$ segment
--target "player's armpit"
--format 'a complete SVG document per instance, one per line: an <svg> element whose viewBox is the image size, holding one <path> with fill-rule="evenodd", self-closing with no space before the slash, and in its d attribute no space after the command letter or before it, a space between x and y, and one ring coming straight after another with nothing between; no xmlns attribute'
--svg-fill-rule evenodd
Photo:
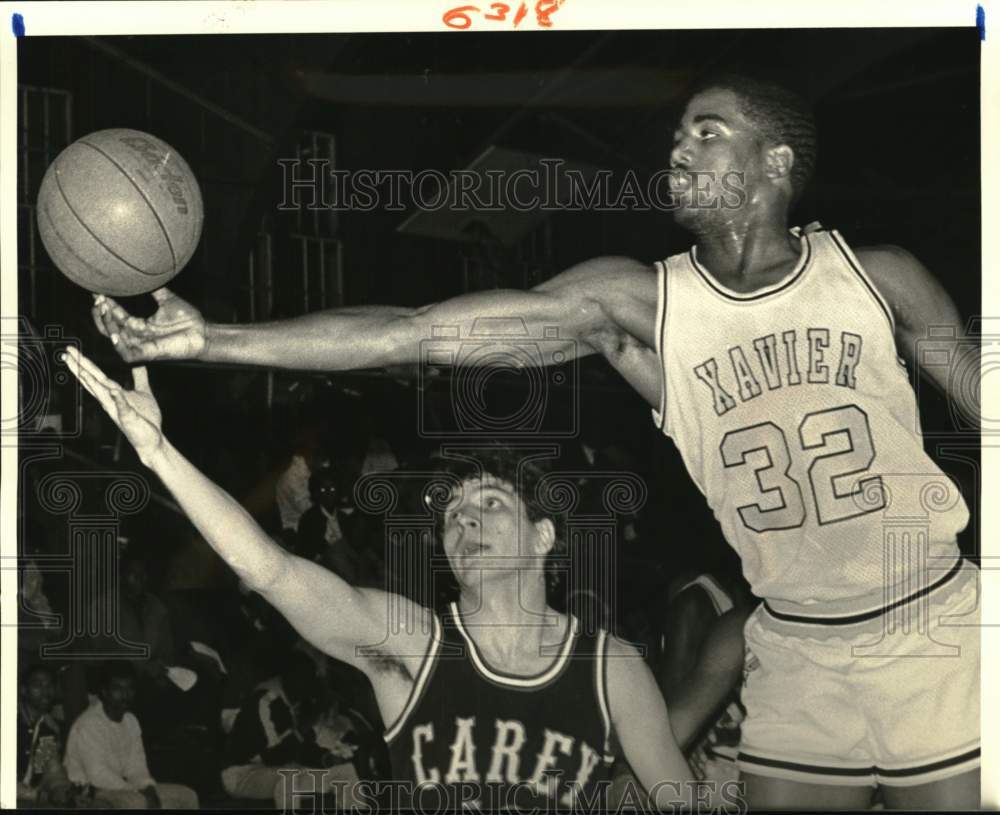
<svg viewBox="0 0 1000 815"><path fill-rule="evenodd" d="M288 564L279 578L261 593L288 620L303 638L325 653L359 668L372 678L382 674L387 660L401 665L412 678L425 654L432 630L432 620L428 611L402 596L374 589L354 587L332 572L306 559L289 555Z"/></svg>
<svg viewBox="0 0 1000 815"><path fill-rule="evenodd" d="M531 292L557 295L568 303L588 303L599 307L601 319L578 325L579 336L602 354L609 350L608 343L620 343L624 337L634 338L642 346L653 348L655 344L655 323L657 303L657 276L654 268L628 257L606 256L581 262L535 287Z"/></svg>
<svg viewBox="0 0 1000 815"><path fill-rule="evenodd" d="M630 335L624 333L611 339L614 344L602 349L602 353L619 374L654 408L659 408L663 389L663 373L660 359L655 349L644 345Z"/></svg>
<svg viewBox="0 0 1000 815"><path fill-rule="evenodd" d="M970 351L965 335L965 325L952 299L936 277L911 253L898 246L884 245L857 249L855 254L892 310L896 325L896 342L900 355L948 398L974 424L979 425L979 408L975 397L964 389L953 387L958 378L951 378L951 367L947 365L923 365L922 360L930 350L935 358L956 360L961 357L963 367L976 368L978 363L967 358Z"/></svg>

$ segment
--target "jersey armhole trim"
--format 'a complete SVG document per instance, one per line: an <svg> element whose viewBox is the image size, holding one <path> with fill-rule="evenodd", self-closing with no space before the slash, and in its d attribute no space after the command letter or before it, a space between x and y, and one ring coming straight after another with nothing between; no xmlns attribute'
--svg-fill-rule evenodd
<svg viewBox="0 0 1000 815"><path fill-rule="evenodd" d="M664 430L666 418L666 369L664 353L664 347L666 320L666 299L667 295L666 286L666 264L662 260L655 263L657 271L657 293L658 291L656 318L656 351L659 362L660 386L660 393L659 408L652 411L653 419L658 429Z"/></svg>
<svg viewBox="0 0 1000 815"><path fill-rule="evenodd" d="M599 711L601 715L605 731L605 736L603 748L603 757L605 762L609 763L615 759L612 753L612 726L609 701L607 693L607 641L608 635L606 630L600 629L598 633L595 649L595 680L597 692Z"/></svg>
<svg viewBox="0 0 1000 815"><path fill-rule="evenodd" d="M708 573L702 573L687 583L676 593L675 597L693 587L700 588L708 597L716 612L717 616L721 616L734 608L734 603L727 592L713 575Z"/></svg>
<svg viewBox="0 0 1000 815"><path fill-rule="evenodd" d="M848 246L837 230L831 230L829 233L834 244L849 266L855 273L869 292L888 320L891 332L894 338L896 334L895 319L887 302L874 284L853 252Z"/></svg>
<svg viewBox="0 0 1000 815"><path fill-rule="evenodd" d="M433 624L433 633L416 679L413 684L405 705L393 724L385 730L384 739L387 744L392 742L399 734L403 726L416 707L420 700L439 653L443 637L441 625L438 616L432 614Z"/></svg>

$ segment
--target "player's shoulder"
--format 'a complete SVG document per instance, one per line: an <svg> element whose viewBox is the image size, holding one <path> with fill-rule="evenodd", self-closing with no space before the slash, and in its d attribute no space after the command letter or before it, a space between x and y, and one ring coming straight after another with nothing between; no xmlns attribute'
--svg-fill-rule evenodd
<svg viewBox="0 0 1000 815"><path fill-rule="evenodd" d="M584 273L590 274L613 273L629 275L648 276L655 274L655 266L628 256L612 255L605 255L589 259L576 265L573 269L579 269Z"/></svg>
<svg viewBox="0 0 1000 815"><path fill-rule="evenodd" d="M931 288L937 285L929 271L913 253L903 247L893 244L879 244L856 247L854 253L862 267L881 294L896 311L915 298L925 297Z"/></svg>
<svg viewBox="0 0 1000 815"><path fill-rule="evenodd" d="M535 288L539 291L550 291L569 287L579 293L597 294L618 291L627 292L646 285L651 288L655 287L656 275L655 267L630 257L609 255L584 260L570 267L549 280L542 283Z"/></svg>
<svg viewBox="0 0 1000 815"><path fill-rule="evenodd" d="M922 266L915 256L905 248L894 244L877 244L855 247L853 251L866 270L870 274L886 271L905 272L919 271Z"/></svg>

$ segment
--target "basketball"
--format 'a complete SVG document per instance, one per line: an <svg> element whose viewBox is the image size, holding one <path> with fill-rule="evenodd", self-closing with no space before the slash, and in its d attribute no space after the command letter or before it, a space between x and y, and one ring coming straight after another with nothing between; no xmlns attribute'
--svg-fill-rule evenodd
<svg viewBox="0 0 1000 815"><path fill-rule="evenodd" d="M69 279L92 292L116 296L143 294L164 285L182 270L197 248L203 222L203 204L199 186L187 163L172 147L149 133L127 129L109 129L91 133L65 148L46 170L37 198L39 234L52 261Z"/></svg>

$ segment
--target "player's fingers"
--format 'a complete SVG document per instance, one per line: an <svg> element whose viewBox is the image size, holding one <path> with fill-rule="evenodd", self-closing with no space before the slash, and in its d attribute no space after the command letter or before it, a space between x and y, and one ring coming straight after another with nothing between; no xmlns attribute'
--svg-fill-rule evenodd
<svg viewBox="0 0 1000 815"><path fill-rule="evenodd" d="M111 301L113 304L110 309L110 312L119 324L125 324L131 315L121 306Z"/></svg>
<svg viewBox="0 0 1000 815"><path fill-rule="evenodd" d="M152 295L159 304L165 303L164 302L174 296L172 292L166 287L163 287L153 291Z"/></svg>
<svg viewBox="0 0 1000 815"><path fill-rule="evenodd" d="M100 305L95 298L95 303L91 309L91 314L96 327L99 333L106 337L109 336L108 332L105 326L101 311Z"/></svg>
<svg viewBox="0 0 1000 815"><path fill-rule="evenodd" d="M151 392L148 376L148 371L146 366L137 366L132 369L133 382L135 390L140 392L147 393Z"/></svg>
<svg viewBox="0 0 1000 815"><path fill-rule="evenodd" d="M119 389L115 389L110 392L110 399L113 405L113 409L119 418L132 409L125 398L124 393Z"/></svg>
<svg viewBox="0 0 1000 815"><path fill-rule="evenodd" d="M71 349L67 349L65 359L67 367L74 376L79 380L81 384L99 403L109 415L114 416L114 405L110 397L109 389L104 385L95 379L91 373L82 367L80 363L80 355Z"/></svg>
<svg viewBox="0 0 1000 815"><path fill-rule="evenodd" d="M118 333L118 327L108 304L107 299L102 299L99 303L95 303L95 307L99 314L103 327L103 334L112 338Z"/></svg>
<svg viewBox="0 0 1000 815"><path fill-rule="evenodd" d="M160 350L158 342L155 338L151 339L130 335L123 334L121 338L122 346L122 357L129 362L143 362L157 359L160 355Z"/></svg>
<svg viewBox="0 0 1000 815"><path fill-rule="evenodd" d="M110 390L118 387L117 383L107 377L101 369L91 360L75 348L66 349L71 352L79 367L88 375L104 387Z"/></svg>
<svg viewBox="0 0 1000 815"><path fill-rule="evenodd" d="M122 354L130 362L141 362L144 358L142 351L142 346L146 342L145 338L138 336L131 332L126 332L120 335L118 339L122 347Z"/></svg>

